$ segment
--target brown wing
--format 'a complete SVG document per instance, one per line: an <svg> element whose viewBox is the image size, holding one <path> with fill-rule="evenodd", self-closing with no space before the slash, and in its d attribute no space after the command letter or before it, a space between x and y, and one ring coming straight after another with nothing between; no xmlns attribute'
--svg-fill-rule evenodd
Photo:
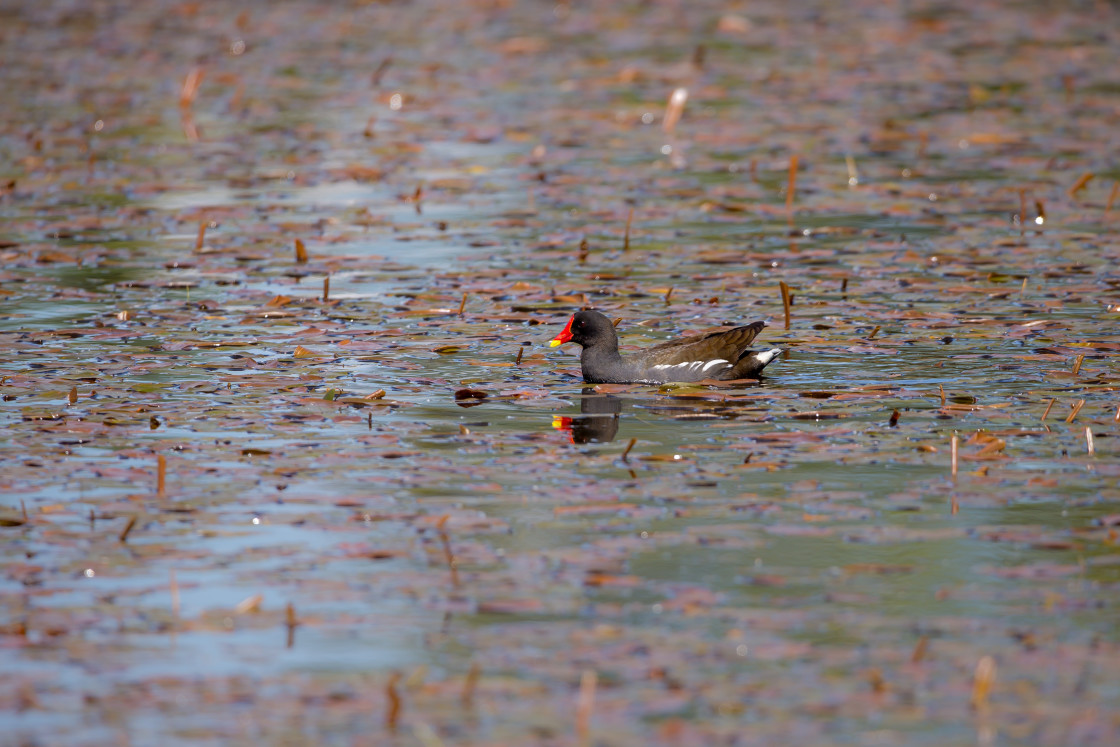
<svg viewBox="0 0 1120 747"><path fill-rule="evenodd" d="M747 325L725 330L718 330L667 342L643 350L633 356L650 365L671 365L685 362L723 359L733 363L737 360L765 326L765 322L759 321Z"/></svg>

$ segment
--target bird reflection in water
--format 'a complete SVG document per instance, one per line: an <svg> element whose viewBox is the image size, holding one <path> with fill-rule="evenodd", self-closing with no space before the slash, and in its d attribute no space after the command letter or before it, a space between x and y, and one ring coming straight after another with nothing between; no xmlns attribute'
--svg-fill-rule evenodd
<svg viewBox="0 0 1120 747"><path fill-rule="evenodd" d="M592 387L584 387L580 407L581 416L575 417L554 416L553 427L568 432L572 443L581 444L593 442L604 443L614 440L618 432L622 402L621 398L611 395L598 394Z"/></svg>

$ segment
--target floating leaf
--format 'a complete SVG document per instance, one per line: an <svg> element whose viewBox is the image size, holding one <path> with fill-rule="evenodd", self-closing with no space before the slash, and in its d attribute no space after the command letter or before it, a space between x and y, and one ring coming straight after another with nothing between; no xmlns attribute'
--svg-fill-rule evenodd
<svg viewBox="0 0 1120 747"><path fill-rule="evenodd" d="M235 613L241 615L260 612L263 596L262 594L256 594L243 600L236 605L234 609Z"/></svg>
<svg viewBox="0 0 1120 747"><path fill-rule="evenodd" d="M460 389L455 392L454 396L456 403L461 407L473 407L482 404L484 400L488 398L489 394L485 391L468 389Z"/></svg>

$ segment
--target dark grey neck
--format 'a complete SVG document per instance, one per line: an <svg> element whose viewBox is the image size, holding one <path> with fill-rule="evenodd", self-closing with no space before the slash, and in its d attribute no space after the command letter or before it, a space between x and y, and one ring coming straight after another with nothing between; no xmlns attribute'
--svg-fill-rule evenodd
<svg viewBox="0 0 1120 747"><path fill-rule="evenodd" d="M633 380L633 366L625 361L618 351L616 346L608 343L584 348L581 353L581 368L585 381L596 383L627 383Z"/></svg>

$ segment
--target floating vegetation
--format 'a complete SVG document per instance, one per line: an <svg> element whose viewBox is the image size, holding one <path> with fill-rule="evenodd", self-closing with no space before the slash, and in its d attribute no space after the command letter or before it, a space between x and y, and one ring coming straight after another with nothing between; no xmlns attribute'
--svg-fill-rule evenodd
<svg viewBox="0 0 1120 747"><path fill-rule="evenodd" d="M128 4L112 0L92 10L20 2L4 12L0 139L0 458L0 636L7 740L21 744L208 743L439 744L1118 744L1120 507L1120 266L1115 4L802 4L416 3ZM783 349L758 380L585 385L576 355L546 345L574 311L588 306L612 319L624 354L694 333L767 319L766 343Z"/></svg>

